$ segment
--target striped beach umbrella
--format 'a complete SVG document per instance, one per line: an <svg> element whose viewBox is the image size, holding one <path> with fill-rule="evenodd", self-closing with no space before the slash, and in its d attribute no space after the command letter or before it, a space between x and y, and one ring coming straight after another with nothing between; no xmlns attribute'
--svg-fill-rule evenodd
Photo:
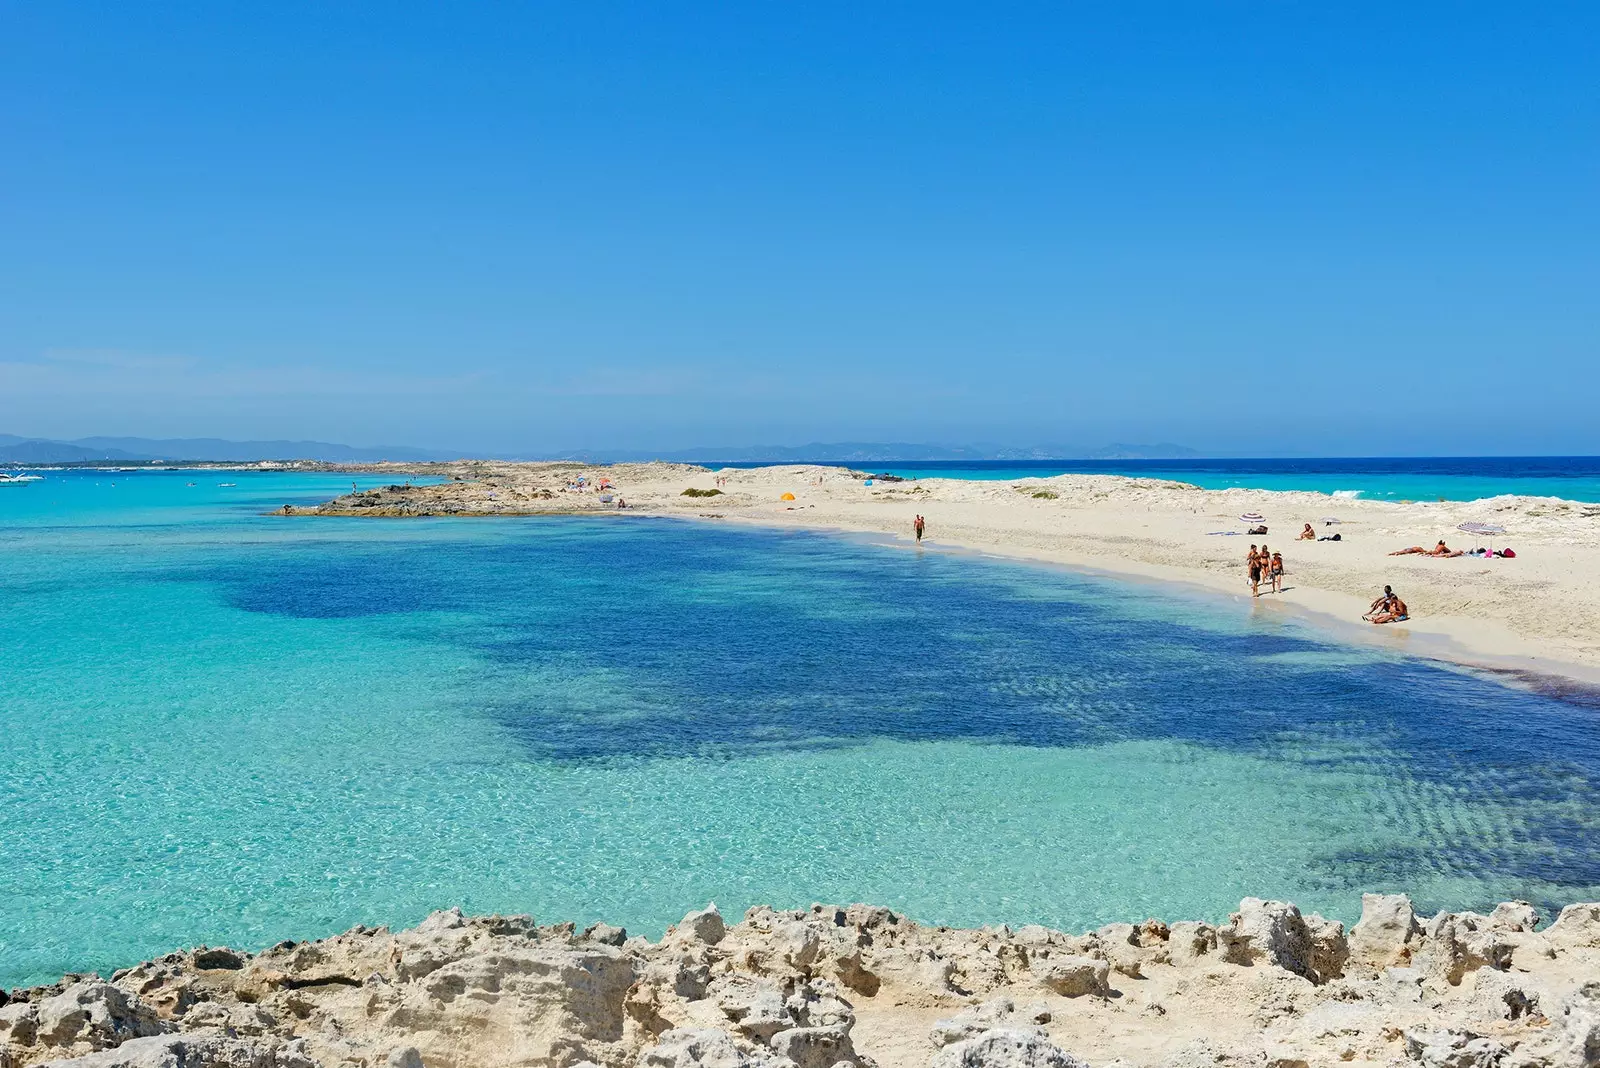
<svg viewBox="0 0 1600 1068"><path fill-rule="evenodd" d="M1265 521L1265 517L1261 514L1257 512L1247 512L1240 514L1239 519L1244 522L1254 525L1259 524Z"/></svg>
<svg viewBox="0 0 1600 1068"><path fill-rule="evenodd" d="M1457 529L1467 533L1482 536L1488 538L1490 551L1493 552L1493 536L1505 533L1505 528L1500 525L1474 521L1460 523Z"/></svg>

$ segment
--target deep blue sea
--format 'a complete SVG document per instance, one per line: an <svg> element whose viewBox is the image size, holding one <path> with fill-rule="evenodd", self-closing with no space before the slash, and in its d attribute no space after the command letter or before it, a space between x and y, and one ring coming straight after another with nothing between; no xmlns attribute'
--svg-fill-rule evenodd
<svg viewBox="0 0 1600 1068"><path fill-rule="evenodd" d="M1073 473L1112 474L1178 480L1210 489L1241 487L1275 490L1303 490L1364 499L1411 500L1474 500L1506 494L1558 497L1582 502L1600 502L1600 457L1453 457L1445 458L1336 458L1077 461L971 461L851 463L837 465L913 478L947 478L1005 480ZM749 463L726 466L753 467L761 464Z"/></svg>
<svg viewBox="0 0 1600 1068"><path fill-rule="evenodd" d="M927 921L1092 927L1112 920L1221 918L1246 894L1285 898L1350 921L1364 891L1409 890L1424 907L1481 908L1517 896L1551 908L1600 893L1600 709L1394 655L1343 647L1273 611L1053 570L822 535L629 517L482 520L287 518L262 513L348 489L349 476L191 472L122 474L80 471L0 492L0 984L42 982L68 970L110 969L196 942L252 947L374 923L410 924L435 907L531 912L543 921L605 919L653 937L692 906L873 900Z"/></svg>

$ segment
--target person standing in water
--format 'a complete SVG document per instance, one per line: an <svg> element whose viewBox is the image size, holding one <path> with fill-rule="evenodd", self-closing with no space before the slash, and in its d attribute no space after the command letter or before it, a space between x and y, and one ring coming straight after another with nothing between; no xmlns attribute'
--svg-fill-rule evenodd
<svg viewBox="0 0 1600 1068"><path fill-rule="evenodd" d="M918 514L914 517L913 526L915 541L919 546L923 539L925 531L925 518Z"/></svg>

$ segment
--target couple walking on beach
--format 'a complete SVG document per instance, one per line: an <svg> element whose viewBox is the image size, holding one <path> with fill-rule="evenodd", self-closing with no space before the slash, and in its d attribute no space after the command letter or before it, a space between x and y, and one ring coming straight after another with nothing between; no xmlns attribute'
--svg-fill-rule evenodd
<svg viewBox="0 0 1600 1068"><path fill-rule="evenodd" d="M1262 544L1259 549L1255 544L1251 544L1247 557L1248 574L1253 596L1260 597L1259 585L1264 578L1269 582L1269 592L1281 593L1284 565L1281 553L1270 552L1266 544Z"/></svg>
<svg viewBox="0 0 1600 1068"><path fill-rule="evenodd" d="M924 537L926 524L923 516L919 514L914 516L913 525L913 531L916 542L919 546Z"/></svg>

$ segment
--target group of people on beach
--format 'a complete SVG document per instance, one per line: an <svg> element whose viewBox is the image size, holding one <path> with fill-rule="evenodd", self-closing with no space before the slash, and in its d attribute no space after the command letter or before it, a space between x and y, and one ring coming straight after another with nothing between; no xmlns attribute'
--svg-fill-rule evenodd
<svg viewBox="0 0 1600 1068"><path fill-rule="evenodd" d="M1412 555L1420 555L1437 558L1446 558L1469 557L1486 559L1491 558L1513 559L1518 555L1509 547L1498 550L1488 549L1481 547L1465 550L1451 549L1442 538L1433 549L1427 549L1422 546L1413 546L1390 552L1389 556Z"/></svg>
<svg viewBox="0 0 1600 1068"><path fill-rule="evenodd" d="M1252 544L1247 555L1247 568L1253 596L1260 596L1259 587L1262 581L1268 582L1270 592L1282 593L1284 566L1281 553L1270 551L1266 543L1259 546ZM1409 609L1405 602L1386 584L1382 595L1374 601L1362 618L1376 624L1381 624L1408 621ZM1423 553L1435 556L1463 555L1458 551L1452 553L1441 539L1436 550L1430 552L1420 547L1416 547L1391 554ZM1301 538L1316 538L1313 529L1307 523Z"/></svg>
<svg viewBox="0 0 1600 1068"><path fill-rule="evenodd" d="M1259 548L1255 544L1251 544L1247 556L1247 568L1253 596L1259 597L1260 593L1259 586L1264 578L1268 583L1270 592L1281 593L1284 570L1284 564L1281 553L1270 551L1267 545L1263 543Z"/></svg>

